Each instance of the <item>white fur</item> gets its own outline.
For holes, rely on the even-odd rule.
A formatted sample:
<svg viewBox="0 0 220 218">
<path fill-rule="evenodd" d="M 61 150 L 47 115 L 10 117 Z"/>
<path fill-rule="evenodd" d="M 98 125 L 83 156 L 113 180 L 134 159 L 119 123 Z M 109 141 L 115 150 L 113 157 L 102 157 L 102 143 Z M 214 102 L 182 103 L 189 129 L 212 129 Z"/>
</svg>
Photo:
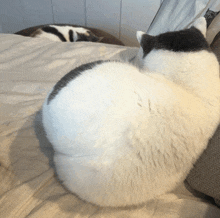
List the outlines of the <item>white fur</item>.
<svg viewBox="0 0 220 218">
<path fill-rule="evenodd" d="M 78 39 L 78 35 L 77 33 L 85 34 L 88 35 L 88 30 L 84 28 L 80 27 L 63 26 L 54 25 L 50 25 L 48 26 L 56 28 L 60 33 L 62 33 L 67 42 L 69 42 L 69 30 L 72 30 L 73 32 L 73 36 L 74 42 Z M 59 37 L 53 34 L 42 31 L 41 32 L 41 33 L 36 35 L 35 37 L 40 38 L 46 38 L 53 41 L 61 41 Z"/>
<path fill-rule="evenodd" d="M 206 39 L 206 29 L 207 31 L 206 24 L 206 19 L 203 17 L 201 17 L 197 19 L 193 24 L 193 26 L 201 31 L 201 32 L 204 36 Z"/>
<path fill-rule="evenodd" d="M 206 21 L 204 17 L 199 17 L 197 20 L 196 19 L 192 25 L 193 26 L 199 30 L 200 30 L 200 31 L 204 36 L 206 39 L 206 32 L 207 28 L 206 25 Z M 142 47 L 140 47 L 137 55 L 134 61 L 134 64 L 139 67 L 141 68 L 145 65 L 144 64 L 142 60 L 143 55 L 143 51 Z M 141 42 L 142 36 L 146 33 L 142 31 L 137 31 L 136 34 L 137 39 L 140 44 Z M 145 66 L 147 66 L 146 64 Z"/>
<path fill-rule="evenodd" d="M 140 45 L 141 41 L 141 39 L 144 33 L 145 35 L 145 32 L 141 31 L 137 31 L 136 36 L 137 39 Z"/>
<path fill-rule="evenodd" d="M 144 58 L 141 70 L 127 63 L 108 62 L 98 65 L 92 69 L 86 71 L 72 81 L 67 84 L 49 104 L 45 101 L 43 108 L 43 123 L 48 138 L 56 151 L 54 159 L 58 175 L 68 189 L 83 199 L 101 206 L 125 206 L 143 203 L 160 195 L 170 191 L 183 181 L 196 160 L 207 145 L 209 139 L 213 134 L 220 120 L 220 105 L 219 98 L 220 94 L 219 67 L 216 57 L 211 53 L 204 51 L 190 53 L 175 53 L 167 51 L 152 52 Z"/>
</svg>

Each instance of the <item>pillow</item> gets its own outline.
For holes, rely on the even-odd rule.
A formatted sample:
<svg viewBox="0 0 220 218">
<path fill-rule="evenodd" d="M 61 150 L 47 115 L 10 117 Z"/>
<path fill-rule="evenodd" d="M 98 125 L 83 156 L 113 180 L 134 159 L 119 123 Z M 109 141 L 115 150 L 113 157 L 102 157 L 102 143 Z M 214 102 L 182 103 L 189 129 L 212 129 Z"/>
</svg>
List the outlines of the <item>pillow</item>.
<svg viewBox="0 0 220 218">
<path fill-rule="evenodd" d="M 54 174 L 55 171 L 53 163 L 53 150 L 45 135 L 41 121 L 41 108 L 47 93 L 55 84 L 64 75 L 74 68 L 82 64 L 94 61 L 110 59 L 113 60 L 130 60 L 136 55 L 138 48 L 121 47 L 121 46 L 87 42 L 71 43 L 54 42 L 47 40 L 7 34 L 0 34 L 0 77 L 1 81 L 0 92 L 0 113 L 1 117 L 0 146 L 0 217 L 15 218 L 22 218 L 26 217 L 33 218 L 39 217 L 43 218 L 62 217 L 62 218 L 71 217 L 83 218 L 88 217 L 100 218 L 123 217 L 156 217 L 176 218 L 192 217 L 196 218 L 209 217 L 215 218 L 220 217 L 220 211 L 216 207 L 212 206 L 203 199 L 194 197 L 182 184 L 172 193 L 165 195 L 139 206 L 126 208 L 102 208 L 83 201 L 73 194 L 67 191 L 57 179 Z"/>
<path fill-rule="evenodd" d="M 216 204 L 220 206 L 220 125 L 214 135 L 209 142 L 207 149 L 204 151 L 200 158 L 196 162 L 194 167 L 189 174 L 186 180 L 191 187 L 192 188 L 211 197 L 215 200 Z"/>
</svg>

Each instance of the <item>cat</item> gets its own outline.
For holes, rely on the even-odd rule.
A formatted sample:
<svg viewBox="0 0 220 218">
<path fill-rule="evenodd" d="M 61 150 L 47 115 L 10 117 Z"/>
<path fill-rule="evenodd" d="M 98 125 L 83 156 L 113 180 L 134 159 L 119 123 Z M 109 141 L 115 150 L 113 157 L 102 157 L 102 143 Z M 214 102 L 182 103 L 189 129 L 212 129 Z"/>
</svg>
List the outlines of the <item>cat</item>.
<svg viewBox="0 0 220 218">
<path fill-rule="evenodd" d="M 40 28 L 39 28 L 30 35 L 31 37 L 42 38 L 46 38 L 53 41 L 71 42 L 88 41 L 95 42 L 99 42 L 104 38 L 102 37 L 98 37 L 89 30 L 85 28 L 81 27 L 74 27 L 66 25 L 60 25 L 56 24 L 58 25 L 47 25 Z"/>
<path fill-rule="evenodd" d="M 220 120 L 220 95 L 219 64 L 216 57 L 211 51 L 205 38 L 206 32 L 206 22 L 204 18 L 198 18 L 190 29 L 164 33 L 157 36 L 151 36 L 141 31 L 137 31 L 137 39 L 141 45 L 134 64 L 117 61 L 101 61 L 85 64 L 74 69 L 64 76 L 52 89 L 48 94 L 42 108 L 42 121 L 48 139 L 51 143 L 55 151 L 54 158 L 57 174 L 64 186 L 84 200 L 100 206 L 120 207 L 122 206 L 139 205 L 171 191 L 184 180 L 195 162 L 207 146 L 208 141 L 215 131 Z"/>
</svg>

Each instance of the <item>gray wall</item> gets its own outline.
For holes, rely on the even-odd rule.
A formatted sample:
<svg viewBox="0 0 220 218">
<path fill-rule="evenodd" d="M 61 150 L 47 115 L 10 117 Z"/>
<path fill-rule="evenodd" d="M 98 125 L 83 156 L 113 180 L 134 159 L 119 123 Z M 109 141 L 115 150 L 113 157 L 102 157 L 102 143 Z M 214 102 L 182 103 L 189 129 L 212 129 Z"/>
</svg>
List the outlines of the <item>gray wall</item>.
<svg viewBox="0 0 220 218">
<path fill-rule="evenodd" d="M 80 25 L 102 29 L 121 39 L 126 45 L 133 46 L 138 46 L 135 34 L 137 30 L 146 31 L 151 23 L 155 15 L 161 4 L 162 0 L 0 0 L 0 33 L 13 33 L 25 28 L 37 25 L 53 23 L 67 23 Z"/>
</svg>

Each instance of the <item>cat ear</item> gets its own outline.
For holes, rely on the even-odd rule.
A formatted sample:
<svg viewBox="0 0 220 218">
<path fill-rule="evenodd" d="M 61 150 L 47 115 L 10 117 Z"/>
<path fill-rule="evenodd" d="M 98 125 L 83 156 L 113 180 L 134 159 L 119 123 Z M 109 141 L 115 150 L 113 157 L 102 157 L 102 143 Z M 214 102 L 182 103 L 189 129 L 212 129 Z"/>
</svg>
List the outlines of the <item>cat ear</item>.
<svg viewBox="0 0 220 218">
<path fill-rule="evenodd" d="M 144 34 L 147 34 L 145 32 L 141 31 L 137 31 L 136 34 L 137 39 L 139 43 L 140 45 L 141 43 L 141 41 Z"/>
<path fill-rule="evenodd" d="M 141 31 L 137 31 L 136 35 L 137 37 L 137 39 L 140 45 L 145 51 L 149 50 L 153 50 L 151 49 L 154 47 L 155 43 L 155 37 L 150 35 L 146 33 Z"/>
<path fill-rule="evenodd" d="M 193 26 L 199 30 L 204 36 L 206 38 L 207 25 L 206 20 L 204 17 L 201 17 L 197 19 L 193 24 Z"/>
</svg>

